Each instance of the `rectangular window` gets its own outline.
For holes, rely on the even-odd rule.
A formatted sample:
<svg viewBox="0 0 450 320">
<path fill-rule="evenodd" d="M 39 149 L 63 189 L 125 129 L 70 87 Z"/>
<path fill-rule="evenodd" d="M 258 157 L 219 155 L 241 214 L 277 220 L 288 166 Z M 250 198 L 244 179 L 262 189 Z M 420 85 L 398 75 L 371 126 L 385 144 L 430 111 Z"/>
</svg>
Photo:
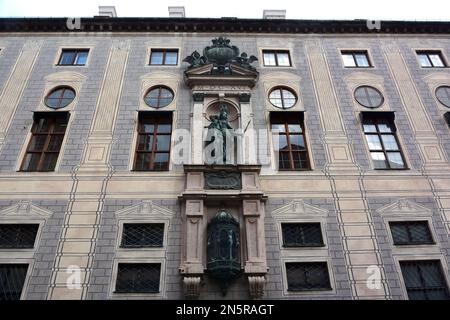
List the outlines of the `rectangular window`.
<svg viewBox="0 0 450 320">
<path fill-rule="evenodd" d="M 331 290 L 330 281 L 326 262 L 295 262 L 291 263 L 286 263 L 286 267 L 288 287 L 288 291 L 302 291 L 325 290 Z"/>
<path fill-rule="evenodd" d="M 430 68 L 441 68 L 446 67 L 444 60 L 440 51 L 418 51 L 417 53 L 418 57 L 421 67 Z"/>
<path fill-rule="evenodd" d="M 342 56 L 343 62 L 345 67 L 364 68 L 372 67 L 371 66 L 368 56 L 367 51 L 342 51 Z"/>
<path fill-rule="evenodd" d="M 307 149 L 303 119 L 303 114 L 299 112 L 271 112 L 271 127 L 274 140 L 275 151 L 278 152 L 279 162 L 278 160 L 279 170 L 310 170 L 309 158 Z"/>
<path fill-rule="evenodd" d="M 446 300 L 450 299 L 448 289 L 443 271 L 439 260 L 433 260 L 429 261 L 401 261 L 400 265 L 409 299 L 412 300 Z"/>
<path fill-rule="evenodd" d="M 396 128 L 393 120 L 388 117 L 378 117 L 373 115 L 369 116 L 365 116 L 363 120 L 363 129 L 375 169 L 406 169 L 404 157 L 397 139 L 396 132 Z"/>
<path fill-rule="evenodd" d="M 21 167 L 21 171 L 54 171 L 66 130 L 69 116 L 67 112 L 52 112 L 35 114 L 34 121 L 32 128 L 32 136 L 27 148 L 25 157 Z"/>
<path fill-rule="evenodd" d="M 315 247 L 324 245 L 323 241 L 321 228 L 320 223 L 282 223 L 281 228 L 282 226 L 283 246 L 286 247 Z"/>
<path fill-rule="evenodd" d="M 25 281 L 28 268 L 28 264 L 0 264 L 0 300 L 20 300 L 20 299 Z"/>
<path fill-rule="evenodd" d="M 138 134 L 134 170 L 143 171 L 164 171 L 169 169 L 169 165 L 172 125 L 172 112 L 151 112 L 149 113 L 140 113 L 139 115 Z"/>
<path fill-rule="evenodd" d="M 69 65 L 82 66 L 86 64 L 89 51 L 88 49 L 63 49 L 59 60 L 58 65 Z"/>
<path fill-rule="evenodd" d="M 177 65 L 178 61 L 178 50 L 176 49 L 152 49 L 151 52 L 150 61 L 150 65 Z"/>
<path fill-rule="evenodd" d="M 287 67 L 291 66 L 291 63 L 289 51 L 281 50 L 263 50 L 263 58 L 264 66 L 278 66 Z"/>
<path fill-rule="evenodd" d="M 128 223 L 123 225 L 123 234 L 121 243 L 121 247 L 128 248 L 156 247 L 163 247 L 164 227 L 164 223 L 149 223 L 145 224 L 139 223 Z"/>
<path fill-rule="evenodd" d="M 161 264 L 157 263 L 119 263 L 116 284 L 116 293 L 159 293 L 160 280 Z"/>
<path fill-rule="evenodd" d="M 395 245 L 409 245 L 430 244 L 434 243 L 429 226 L 427 221 L 409 221 L 405 222 L 389 222 L 390 227 L 393 239 Z"/>
<path fill-rule="evenodd" d="M 39 226 L 38 224 L 0 224 L 0 249 L 12 249 L 33 248 Z"/>
</svg>

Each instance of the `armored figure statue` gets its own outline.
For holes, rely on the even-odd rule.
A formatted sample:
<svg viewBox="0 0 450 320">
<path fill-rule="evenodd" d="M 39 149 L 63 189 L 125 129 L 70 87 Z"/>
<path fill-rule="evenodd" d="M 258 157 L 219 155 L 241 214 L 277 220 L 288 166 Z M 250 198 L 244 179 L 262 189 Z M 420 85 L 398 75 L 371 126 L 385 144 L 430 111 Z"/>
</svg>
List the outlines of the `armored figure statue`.
<svg viewBox="0 0 450 320">
<path fill-rule="evenodd" d="M 206 127 L 209 129 L 213 129 L 218 130 L 221 132 L 222 138 L 222 147 L 223 163 L 226 163 L 226 138 L 228 133 L 229 135 L 229 130 L 233 129 L 228 120 L 228 109 L 226 105 L 221 103 L 220 108 L 219 115 L 214 115 L 210 117 L 211 122 L 209 126 Z M 214 136 L 211 141 L 212 143 L 214 140 Z"/>
</svg>

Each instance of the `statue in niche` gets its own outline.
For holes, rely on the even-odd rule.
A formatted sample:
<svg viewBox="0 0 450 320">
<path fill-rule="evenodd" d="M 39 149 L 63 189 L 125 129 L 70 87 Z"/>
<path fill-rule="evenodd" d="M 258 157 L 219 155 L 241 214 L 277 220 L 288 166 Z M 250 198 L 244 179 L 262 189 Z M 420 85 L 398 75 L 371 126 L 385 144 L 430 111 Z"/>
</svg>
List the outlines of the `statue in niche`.
<svg viewBox="0 0 450 320">
<path fill-rule="evenodd" d="M 227 143 L 227 135 L 230 136 L 230 130 L 233 129 L 228 119 L 228 107 L 224 104 L 220 104 L 219 115 L 214 115 L 210 117 L 210 121 L 211 121 L 210 125 L 205 128 L 221 131 L 222 139 L 222 147 L 223 163 L 226 163 L 227 154 L 226 149 Z M 213 136 L 210 142 L 211 143 L 216 139 Z"/>
</svg>

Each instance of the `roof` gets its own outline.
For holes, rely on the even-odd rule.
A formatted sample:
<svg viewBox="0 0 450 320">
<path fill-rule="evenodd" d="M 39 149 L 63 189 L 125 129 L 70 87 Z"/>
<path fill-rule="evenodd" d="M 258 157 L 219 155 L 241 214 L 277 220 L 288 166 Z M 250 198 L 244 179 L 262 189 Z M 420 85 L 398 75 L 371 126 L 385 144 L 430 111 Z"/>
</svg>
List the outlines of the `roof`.
<svg viewBox="0 0 450 320">
<path fill-rule="evenodd" d="M 381 29 L 369 28 L 366 20 L 317 20 L 263 19 L 215 18 L 159 18 L 121 17 L 113 18 L 97 16 L 93 17 L 81 18 L 80 29 L 70 30 L 67 26 L 68 18 L 0 18 L 0 32 L 124 32 L 200 32 L 249 33 L 309 34 L 321 34 L 350 33 L 367 34 L 371 33 L 380 34 L 394 33 L 399 34 L 450 34 L 450 22 L 426 21 L 381 21 Z"/>
</svg>

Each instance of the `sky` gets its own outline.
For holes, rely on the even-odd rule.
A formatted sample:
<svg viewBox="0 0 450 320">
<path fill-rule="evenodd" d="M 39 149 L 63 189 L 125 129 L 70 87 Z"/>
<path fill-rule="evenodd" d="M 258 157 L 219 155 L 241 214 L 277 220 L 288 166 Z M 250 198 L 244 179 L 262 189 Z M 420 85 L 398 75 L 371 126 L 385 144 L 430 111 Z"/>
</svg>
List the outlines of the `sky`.
<svg viewBox="0 0 450 320">
<path fill-rule="evenodd" d="M 223 17 L 254 18 L 261 18 L 263 9 L 287 9 L 286 19 L 362 19 L 385 20 L 425 20 L 450 21 L 450 0 L 308 0 L 219 0 L 132 0 L 0 0 L 0 17 L 90 17 L 97 14 L 99 5 L 115 5 L 118 16 L 125 17 L 168 17 L 168 6 L 185 6 L 186 17 L 208 17 L 212 18 Z"/>
</svg>

